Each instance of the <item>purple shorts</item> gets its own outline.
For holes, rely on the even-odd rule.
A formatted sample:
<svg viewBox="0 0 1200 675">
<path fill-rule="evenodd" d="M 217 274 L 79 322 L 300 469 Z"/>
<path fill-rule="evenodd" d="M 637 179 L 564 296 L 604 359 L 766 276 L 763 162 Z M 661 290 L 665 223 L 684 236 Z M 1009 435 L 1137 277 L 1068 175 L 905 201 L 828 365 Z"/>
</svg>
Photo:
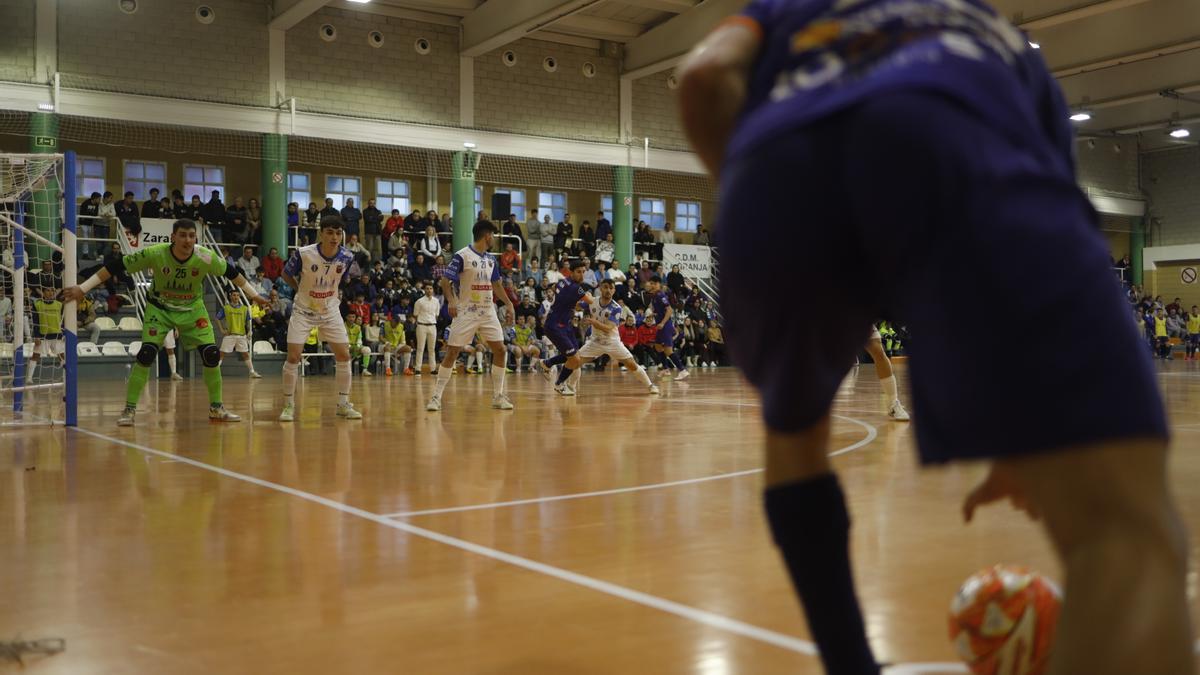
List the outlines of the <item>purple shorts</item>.
<svg viewBox="0 0 1200 675">
<path fill-rule="evenodd" d="M 995 127 L 935 92 L 893 91 L 783 135 L 723 167 L 717 222 L 742 225 L 715 230 L 721 253 L 721 302 L 730 357 L 762 395 L 766 426 L 785 433 L 807 429 L 828 413 L 839 386 L 868 337 L 872 323 L 882 317 L 907 327 L 915 430 L 922 462 L 996 458 L 1130 438 L 1164 438 L 1169 434 L 1155 369 L 1130 317 L 1130 308 L 1111 270 L 1108 246 L 1098 230 L 1097 215 L 1068 170 L 1044 160 L 1061 156 L 1044 137 Z M 978 337 L 980 322 L 1005 329 L 1001 349 L 983 351 Z M 1078 326 L 1102 327 L 1080 342 Z M 791 289 L 796 293 L 786 302 L 770 289 Z M 758 215 L 751 224 L 740 217 L 752 206 Z M 796 204 L 804 204 L 804 218 L 796 219 Z M 778 251 L 765 261 L 764 250 Z"/>
<path fill-rule="evenodd" d="M 664 327 L 658 330 L 656 336 L 656 343 L 668 347 L 672 347 L 675 341 L 677 335 L 677 331 L 672 320 Z"/>
<path fill-rule="evenodd" d="M 547 323 L 544 330 L 546 335 L 559 353 L 564 356 L 573 356 L 579 349 L 578 339 L 574 328 L 569 324 L 562 325 L 558 324 Z"/>
</svg>

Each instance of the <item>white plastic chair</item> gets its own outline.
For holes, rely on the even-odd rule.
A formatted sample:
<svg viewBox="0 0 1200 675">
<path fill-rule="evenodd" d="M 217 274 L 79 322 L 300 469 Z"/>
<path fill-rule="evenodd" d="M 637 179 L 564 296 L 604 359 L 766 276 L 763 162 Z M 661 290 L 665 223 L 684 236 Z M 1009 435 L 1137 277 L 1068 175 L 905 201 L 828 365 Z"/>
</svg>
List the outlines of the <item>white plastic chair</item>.
<svg viewBox="0 0 1200 675">
<path fill-rule="evenodd" d="M 128 345 L 128 353 L 130 357 L 135 357 L 140 350 L 142 346 L 142 342 L 135 340 Z"/>
<path fill-rule="evenodd" d="M 112 318 L 105 316 L 96 317 L 95 324 L 103 331 L 117 330 L 117 325 Z"/>
<path fill-rule="evenodd" d="M 127 316 L 121 319 L 118 325 L 118 329 L 124 331 L 141 331 L 143 327 L 142 321 L 136 317 Z"/>
<path fill-rule="evenodd" d="M 126 356 L 126 350 L 125 345 L 118 341 L 107 341 L 102 347 L 102 354 L 106 356 Z"/>
<path fill-rule="evenodd" d="M 259 340 L 254 343 L 253 348 L 254 354 L 272 354 L 276 352 L 275 348 L 269 341 Z"/>
<path fill-rule="evenodd" d="M 100 356 L 101 353 L 96 344 L 91 342 L 82 342 L 77 345 L 77 352 L 80 357 L 89 357 Z"/>
<path fill-rule="evenodd" d="M 0 359 L 12 359 L 14 355 L 14 345 L 11 343 L 0 343 Z"/>
</svg>

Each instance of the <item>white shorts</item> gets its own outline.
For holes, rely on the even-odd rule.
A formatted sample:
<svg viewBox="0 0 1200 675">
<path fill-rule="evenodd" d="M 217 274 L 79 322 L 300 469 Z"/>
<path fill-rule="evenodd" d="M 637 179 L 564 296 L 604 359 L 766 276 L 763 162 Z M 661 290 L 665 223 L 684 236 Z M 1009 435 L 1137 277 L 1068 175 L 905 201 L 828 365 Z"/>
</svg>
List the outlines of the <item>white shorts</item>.
<svg viewBox="0 0 1200 675">
<path fill-rule="evenodd" d="M 222 340 L 220 351 L 223 353 L 231 353 L 235 351 L 243 353 L 249 353 L 249 347 L 247 337 L 242 335 L 225 335 Z"/>
<path fill-rule="evenodd" d="M 627 348 L 621 342 L 611 342 L 588 339 L 576 355 L 582 359 L 593 359 L 606 354 L 618 362 L 634 358 Z"/>
<path fill-rule="evenodd" d="M 486 342 L 503 342 L 504 337 L 502 327 L 494 311 L 483 315 L 460 313 L 451 323 L 447 345 L 460 348 L 471 344 L 476 333 Z"/>
<path fill-rule="evenodd" d="M 164 338 L 162 346 L 166 349 L 170 349 L 174 350 L 176 347 L 176 339 L 174 330 L 168 330 Z"/>
<path fill-rule="evenodd" d="M 293 313 L 289 323 L 287 340 L 288 344 L 303 344 L 307 342 L 309 334 L 314 327 L 318 329 L 318 335 L 319 339 L 331 344 L 348 344 L 349 340 L 343 319 L 335 312 L 323 315 L 316 314 L 297 309 Z"/>
<path fill-rule="evenodd" d="M 60 356 L 65 354 L 65 341 L 63 338 L 51 339 L 40 339 L 40 343 L 34 351 L 40 355 Z"/>
</svg>

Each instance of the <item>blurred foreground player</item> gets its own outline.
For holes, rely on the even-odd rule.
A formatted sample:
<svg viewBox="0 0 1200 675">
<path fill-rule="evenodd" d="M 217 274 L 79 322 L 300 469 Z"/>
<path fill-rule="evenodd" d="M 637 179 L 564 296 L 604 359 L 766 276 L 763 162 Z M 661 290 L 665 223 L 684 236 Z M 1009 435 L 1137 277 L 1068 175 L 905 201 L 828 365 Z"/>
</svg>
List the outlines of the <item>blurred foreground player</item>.
<svg viewBox="0 0 1200 675">
<path fill-rule="evenodd" d="M 1054 675 L 1185 674 L 1195 671 L 1185 589 L 1186 534 L 1166 486 L 1167 423 L 1151 364 L 1129 320 L 1092 207 L 1075 183 L 1072 133 L 1060 91 L 1024 35 L 978 0 L 754 0 L 697 46 L 680 70 L 681 113 L 686 132 L 708 170 L 719 180 L 721 212 L 715 241 L 722 251 L 722 306 L 732 358 L 761 393 L 768 435 L 766 512 L 828 671 L 836 675 L 880 672 L 866 638 L 852 580 L 848 550 L 849 518 L 843 494 L 828 460 L 831 402 L 876 316 L 902 317 L 915 336 L 910 350 L 917 435 L 922 461 L 992 460 L 991 473 L 963 504 L 968 521 L 977 506 L 1005 498 L 1041 517 L 1066 570 L 1065 602 L 1049 672 Z M 1019 332 L 1003 353 L 978 358 L 970 313 L 981 304 L 1007 325 L 1038 325 L 1045 330 Z M 1067 362 L 1060 353 L 1077 325 L 1104 325 L 1103 335 Z M 827 287 L 800 311 L 779 312 L 779 289 Z M 1048 280 L 1046 295 L 1023 292 L 1030 276 Z M 749 205 L 768 215 L 749 227 L 738 215 Z M 760 264 L 763 249 L 782 253 L 777 265 Z M 1029 266 L 1011 268 L 1010 251 L 1023 251 Z M 808 222 L 795 222 L 796 204 L 804 204 Z M 787 265 L 785 250 L 805 257 Z"/>
</svg>

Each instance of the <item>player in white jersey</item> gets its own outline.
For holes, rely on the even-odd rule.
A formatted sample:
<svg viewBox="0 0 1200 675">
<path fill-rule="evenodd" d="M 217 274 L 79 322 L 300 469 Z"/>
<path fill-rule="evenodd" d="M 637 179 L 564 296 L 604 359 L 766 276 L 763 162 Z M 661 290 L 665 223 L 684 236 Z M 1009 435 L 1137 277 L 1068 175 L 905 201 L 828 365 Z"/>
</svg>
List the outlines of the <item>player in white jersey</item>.
<svg viewBox="0 0 1200 675">
<path fill-rule="evenodd" d="M 284 407 L 279 419 L 282 423 L 294 420 L 294 394 L 304 345 L 313 329 L 317 329 L 319 337 L 330 345 L 335 357 L 335 381 L 338 391 L 337 415 L 349 419 L 361 419 L 362 415 L 350 403 L 351 370 L 349 340 L 339 309 L 338 287 L 348 278 L 353 256 L 341 243 L 343 235 L 343 222 L 340 216 L 332 215 L 321 219 L 318 243 L 300 248 L 290 257 L 283 270 L 283 279 L 297 290 L 293 304 L 293 313 L 289 322 L 287 360 L 283 367 Z"/>
<path fill-rule="evenodd" d="M 872 333 L 866 344 L 865 349 L 871 357 L 874 363 L 877 375 L 882 386 L 887 404 L 886 412 L 890 418 L 896 421 L 907 421 L 911 418 L 899 400 L 897 383 L 893 373 L 892 364 L 883 347 L 881 337 L 877 327 L 872 324 Z"/>
<path fill-rule="evenodd" d="M 507 353 L 504 343 L 503 329 L 497 314 L 493 298 L 498 296 L 508 308 L 507 318 L 515 316 L 515 308 L 501 284 L 497 260 L 490 252 L 497 229 L 491 221 L 481 220 L 473 226 L 473 244 L 456 252 L 440 283 L 452 321 L 446 343 L 446 354 L 438 373 L 434 393 L 426 407 L 427 411 L 440 411 L 442 406 L 442 394 L 452 374 L 454 365 L 460 351 L 470 344 L 476 333 L 486 342 L 493 355 L 492 379 L 493 383 L 492 408 L 511 410 L 513 405 L 504 392 Z"/>
<path fill-rule="evenodd" d="M 635 375 L 646 389 L 647 393 L 653 395 L 659 394 L 659 388 L 652 383 L 644 367 L 639 366 L 633 356 L 620 340 L 618 329 L 622 316 L 622 308 L 613 298 L 615 291 L 615 284 L 610 278 L 600 282 L 598 300 L 588 306 L 586 321 L 591 327 L 591 334 L 576 356 L 583 363 L 591 362 L 603 355 L 607 354 Z M 571 390 L 578 392 L 578 383 L 583 369 L 579 368 L 575 370 L 568 381 Z"/>
</svg>

